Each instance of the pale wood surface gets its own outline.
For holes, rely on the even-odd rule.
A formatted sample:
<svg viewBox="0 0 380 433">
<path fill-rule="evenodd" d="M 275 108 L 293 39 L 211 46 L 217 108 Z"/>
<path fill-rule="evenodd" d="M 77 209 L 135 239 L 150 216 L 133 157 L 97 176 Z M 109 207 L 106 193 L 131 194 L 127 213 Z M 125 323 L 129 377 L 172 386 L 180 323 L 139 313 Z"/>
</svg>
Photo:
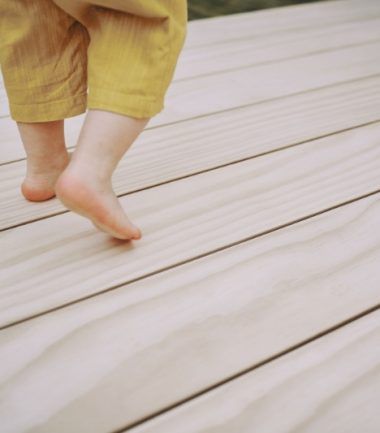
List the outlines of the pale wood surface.
<svg viewBox="0 0 380 433">
<path fill-rule="evenodd" d="M 0 406 L 1 432 L 112 433 L 140 425 L 131 431 L 200 432 L 273 432 L 279 408 L 288 417 L 280 432 L 357 432 L 362 425 L 371 433 L 379 431 L 380 423 L 371 419 L 380 354 L 368 348 L 378 344 L 372 317 L 357 319 L 380 305 L 379 275 L 380 249 L 380 112 L 379 1 L 339 0 L 190 22 L 188 38 L 163 112 L 152 121 L 121 162 L 113 182 L 130 217 L 142 228 L 143 238 L 137 242 L 118 242 L 95 230 L 87 220 L 66 211 L 54 200 L 34 205 L 21 199 L 18 189 L 26 166 L 16 128 L 9 117 L 1 118 L 0 214 Z M 83 115 L 67 121 L 68 147 L 74 145 Z M 311 394 L 302 406 L 283 404 L 295 395 Z M 355 407 L 366 408 L 362 418 L 355 418 Z M 341 324 L 343 328 L 328 335 L 331 328 Z M 261 390 L 262 398 L 251 394 L 252 389 Z M 252 373 L 232 379 L 254 366 Z M 323 377 L 336 378 L 325 384 Z M 356 344 L 360 334 L 365 342 Z"/>
<path fill-rule="evenodd" d="M 380 370 L 380 313 L 377 311 L 289 354 L 282 357 L 213 391 L 138 428 L 129 430 L 133 433 L 221 433 L 244 432 L 278 433 L 295 432 L 319 433 L 323 431 L 331 433 L 356 433 L 360 431 L 367 433 L 379 433 Z"/>
<path fill-rule="evenodd" d="M 337 23 L 367 20 L 380 15 L 380 3 L 376 0 L 337 0 L 298 5 L 231 15 L 214 17 L 207 20 L 197 20 L 191 22 L 191 28 L 186 41 L 186 47 L 192 47 L 196 48 L 204 45 L 237 39 L 248 38 L 266 37 L 275 33 L 283 34 L 289 31 L 300 30 L 308 30 L 314 27 L 326 28 Z"/>
<path fill-rule="evenodd" d="M 81 298 L 173 265 L 265 231 L 280 226 L 374 191 L 379 191 L 380 143 L 380 122 L 372 125 L 348 131 L 268 154 L 263 157 L 250 159 L 121 197 L 121 203 L 133 220 L 138 221 L 143 234 L 138 244 L 112 241 L 105 234 L 96 232 L 89 222 L 76 214 L 68 213 L 39 221 L 0 233 L 0 249 L 3 253 L 0 262 L 3 272 L 2 284 L 4 288 L 0 293 L 0 327 L 16 321 Z"/>
<path fill-rule="evenodd" d="M 130 284 L 113 291 L 10 328 L 0 333 L 0 398 L 0 418 L 8 420 L 9 431 L 24 431 L 25 426 L 34 426 L 30 431 L 64 433 L 69 431 L 92 432 L 113 431 L 176 402 L 229 377 L 380 303 L 378 263 L 380 259 L 380 232 L 377 228 L 380 211 L 380 197 L 375 195 L 338 208 L 269 234 Z M 34 400 L 47 402 L 35 407 Z M 92 415 L 95 410 L 100 411 L 99 418 Z M 37 428 L 40 416 L 44 421 Z"/>
<path fill-rule="evenodd" d="M 322 27 L 303 29 L 297 29 L 281 34 L 276 33 L 257 38 L 235 39 L 221 43 L 214 44 L 183 50 L 176 69 L 174 80 L 188 79 L 198 75 L 210 74 L 232 69 L 287 59 L 313 53 L 327 51 L 345 47 L 363 44 L 380 40 L 380 18 L 373 17 L 365 22 L 358 22 L 340 23 L 327 28 Z M 224 33 L 222 30 L 219 37 L 223 38 Z"/>
</svg>

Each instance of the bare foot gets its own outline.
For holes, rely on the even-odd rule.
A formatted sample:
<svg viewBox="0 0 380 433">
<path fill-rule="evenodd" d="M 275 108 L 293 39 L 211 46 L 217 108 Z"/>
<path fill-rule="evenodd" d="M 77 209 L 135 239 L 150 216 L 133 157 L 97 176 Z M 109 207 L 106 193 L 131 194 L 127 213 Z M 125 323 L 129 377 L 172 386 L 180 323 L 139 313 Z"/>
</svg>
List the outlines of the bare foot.
<svg viewBox="0 0 380 433">
<path fill-rule="evenodd" d="M 54 153 L 43 159 L 39 158 L 32 158 L 28 157 L 27 162 L 27 173 L 25 178 L 21 185 L 21 192 L 26 199 L 32 201 L 42 201 L 47 200 L 55 196 L 54 186 L 59 176 L 68 165 L 70 158 L 69 154 L 65 151 L 58 154 Z"/>
<path fill-rule="evenodd" d="M 142 235 L 138 227 L 134 226 L 125 213 L 112 188 L 112 175 L 120 160 L 147 124 L 150 118 L 135 118 L 126 115 L 105 110 L 89 109 L 82 127 L 75 150 L 68 166 L 59 177 L 55 186 L 55 191 L 57 196 L 67 208 L 91 220 L 96 227 L 116 238 L 124 240 L 135 239 L 140 239 Z"/>
<path fill-rule="evenodd" d="M 69 163 L 70 157 L 65 146 L 64 129 L 64 119 L 53 121 L 28 123 L 22 122 L 17 122 L 17 124 L 27 157 L 27 167 L 26 176 L 21 186 L 21 192 L 27 200 L 34 201 L 43 201 L 52 198 L 55 194 L 54 189 L 54 185 L 58 177 Z"/>
<path fill-rule="evenodd" d="M 60 176 L 55 185 L 55 191 L 57 196 L 64 205 L 71 210 L 85 217 L 89 218 L 96 227 L 114 237 L 121 239 L 141 239 L 141 231 L 131 223 L 124 211 L 112 189 L 111 181 L 105 181 L 86 171 L 78 168 L 69 166 Z"/>
</svg>

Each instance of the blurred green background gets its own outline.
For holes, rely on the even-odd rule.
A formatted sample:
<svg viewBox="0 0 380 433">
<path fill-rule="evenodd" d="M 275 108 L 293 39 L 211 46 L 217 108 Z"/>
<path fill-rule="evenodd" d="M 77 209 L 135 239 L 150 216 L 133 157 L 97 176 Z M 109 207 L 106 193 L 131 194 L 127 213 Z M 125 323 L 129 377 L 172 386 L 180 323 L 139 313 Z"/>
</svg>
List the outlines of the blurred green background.
<svg viewBox="0 0 380 433">
<path fill-rule="evenodd" d="M 296 4 L 315 2 L 317 0 L 188 0 L 188 19 L 191 20 L 209 17 L 250 11 L 274 7 Z"/>
</svg>

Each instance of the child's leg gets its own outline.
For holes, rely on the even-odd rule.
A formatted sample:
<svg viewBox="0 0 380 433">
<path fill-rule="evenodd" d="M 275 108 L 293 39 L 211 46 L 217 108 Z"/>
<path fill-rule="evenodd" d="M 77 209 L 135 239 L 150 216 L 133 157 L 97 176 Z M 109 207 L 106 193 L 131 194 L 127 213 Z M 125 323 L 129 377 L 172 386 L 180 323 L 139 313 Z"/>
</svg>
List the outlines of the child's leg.
<svg viewBox="0 0 380 433">
<path fill-rule="evenodd" d="M 18 127 L 27 156 L 27 170 L 25 179 L 21 186 L 22 194 L 28 199 L 32 201 L 41 201 L 49 199 L 55 195 L 54 186 L 58 177 L 66 167 L 69 161 L 69 156 L 65 145 L 63 120 L 38 123 L 29 123 L 17 122 Z"/>
<path fill-rule="evenodd" d="M 123 115 L 106 111 L 89 109 L 75 151 L 68 166 L 59 178 L 56 184 L 56 192 L 59 199 L 70 209 L 90 219 L 99 228 L 120 239 L 141 238 L 141 231 L 130 222 L 113 191 L 111 180 L 112 174 L 123 155 L 132 144 L 148 122 L 150 118 L 138 119 Z"/>
<path fill-rule="evenodd" d="M 9 103 L 10 115 L 17 123 L 27 157 L 27 171 L 26 178 L 22 185 L 22 191 L 26 198 L 38 201 L 48 199 L 54 195 L 53 185 L 59 174 L 67 166 L 68 156 L 65 147 L 63 129 L 63 119 L 85 112 L 87 104 L 87 46 L 90 38 L 84 27 L 50 0 L 20 0 L 14 1 L 0 0 L 0 61 Z"/>
<path fill-rule="evenodd" d="M 67 10 L 87 27 L 91 40 L 88 52 L 88 81 L 89 85 L 88 106 L 89 110 L 76 149 L 68 166 L 58 180 L 56 186 L 56 194 L 68 208 L 89 218 L 98 227 L 115 237 L 122 239 L 139 238 L 142 234 L 128 219 L 112 190 L 111 177 L 118 162 L 143 129 L 151 117 L 163 109 L 165 94 L 173 76 L 177 60 L 185 39 L 187 14 L 186 1 L 182 0 L 170 1 L 159 1 L 143 0 L 127 2 L 113 1 L 99 1 L 95 3 L 110 7 L 93 7 L 85 8 L 82 1 L 66 0 L 54 0 L 62 7 L 71 8 Z M 124 8 L 119 10 L 110 9 L 111 7 Z"/>
</svg>

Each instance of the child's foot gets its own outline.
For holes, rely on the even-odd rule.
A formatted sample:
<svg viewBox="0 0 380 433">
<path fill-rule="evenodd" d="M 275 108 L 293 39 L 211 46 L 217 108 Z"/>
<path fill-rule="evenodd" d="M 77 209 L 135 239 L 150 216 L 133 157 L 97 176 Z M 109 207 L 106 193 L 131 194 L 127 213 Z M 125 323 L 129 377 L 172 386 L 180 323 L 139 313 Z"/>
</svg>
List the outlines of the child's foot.
<svg viewBox="0 0 380 433">
<path fill-rule="evenodd" d="M 69 166 L 60 176 L 57 181 L 55 187 L 55 191 L 57 196 L 66 207 L 75 212 L 90 219 L 96 227 L 114 237 L 121 239 L 141 239 L 141 233 L 139 229 L 130 222 L 112 189 L 111 181 L 106 181 L 102 180 L 95 174 L 76 167 Z"/>
<path fill-rule="evenodd" d="M 33 123 L 17 122 L 17 124 L 27 157 L 27 170 L 25 179 L 21 186 L 21 191 L 25 198 L 31 201 L 43 201 L 52 198 L 55 194 L 54 189 L 54 185 L 58 177 L 68 164 L 70 158 L 65 145 L 64 130 L 64 120 L 55 120 L 57 121 L 37 122 Z"/>
<path fill-rule="evenodd" d="M 44 158 L 34 158 L 28 157 L 27 162 L 27 173 L 25 178 L 21 185 L 21 192 L 26 199 L 32 201 L 42 201 L 47 200 L 55 196 L 54 186 L 59 176 L 69 163 L 69 155 L 66 150 L 60 153 L 54 153 Z"/>
<path fill-rule="evenodd" d="M 96 227 L 116 238 L 125 240 L 130 239 L 140 239 L 142 235 L 139 229 L 130 222 L 112 189 L 112 175 L 120 160 L 147 124 L 149 118 L 135 118 L 114 112 L 96 109 L 89 109 L 79 136 L 77 145 L 68 166 L 60 176 L 55 186 L 56 195 L 66 207 L 75 212 L 90 219 Z"/>
</svg>

